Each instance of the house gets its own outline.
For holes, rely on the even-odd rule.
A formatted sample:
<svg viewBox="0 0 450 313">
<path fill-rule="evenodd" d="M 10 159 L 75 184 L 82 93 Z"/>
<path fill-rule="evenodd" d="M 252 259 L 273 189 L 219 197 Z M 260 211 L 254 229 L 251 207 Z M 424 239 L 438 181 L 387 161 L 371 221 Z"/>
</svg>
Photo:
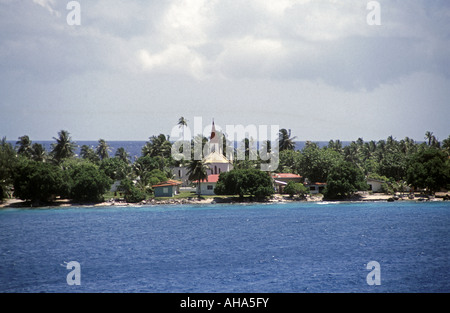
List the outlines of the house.
<svg viewBox="0 0 450 313">
<path fill-rule="evenodd" d="M 211 174 L 213 175 L 208 175 L 208 179 L 200 182 L 200 194 L 203 195 L 215 195 L 214 190 L 219 178 L 219 174 Z M 198 183 L 198 181 L 195 181 L 195 183 Z"/>
<path fill-rule="evenodd" d="M 180 192 L 180 186 L 182 183 L 181 181 L 173 180 L 167 180 L 169 181 L 162 182 L 151 187 L 154 189 L 154 196 L 157 197 L 172 197 Z"/>
<path fill-rule="evenodd" d="M 309 183 L 305 185 L 310 189 L 310 193 L 313 194 L 323 193 L 324 188 L 325 190 L 326 184 L 327 183 L 322 183 L 317 182 L 313 183 Z"/>
<path fill-rule="evenodd" d="M 382 187 L 383 183 L 385 183 L 384 181 L 370 178 L 367 179 L 367 183 L 369 186 L 369 190 L 375 192 L 382 192 Z"/>
<path fill-rule="evenodd" d="M 273 173 L 271 176 L 274 182 L 274 186 L 277 193 L 283 193 L 283 190 L 289 181 L 292 181 L 296 183 L 300 183 L 303 181 L 302 176 L 296 174 L 288 173 Z"/>
</svg>

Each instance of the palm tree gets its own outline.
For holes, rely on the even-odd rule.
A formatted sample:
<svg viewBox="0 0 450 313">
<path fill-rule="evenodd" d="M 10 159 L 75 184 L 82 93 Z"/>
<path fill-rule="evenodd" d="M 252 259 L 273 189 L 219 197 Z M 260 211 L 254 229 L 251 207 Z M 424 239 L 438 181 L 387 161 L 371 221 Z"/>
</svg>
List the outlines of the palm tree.
<svg viewBox="0 0 450 313">
<path fill-rule="evenodd" d="M 199 198 L 200 196 L 200 182 L 206 179 L 207 182 L 208 178 L 207 171 L 210 167 L 204 163 L 203 160 L 191 160 L 187 168 L 188 179 L 191 181 L 197 181 L 197 193 Z"/>
<path fill-rule="evenodd" d="M 100 160 L 99 156 L 96 153 L 93 148 L 87 145 L 82 145 L 80 151 L 80 155 L 82 159 L 88 160 L 93 163 L 98 163 Z"/>
<path fill-rule="evenodd" d="M 31 151 L 31 158 L 35 161 L 41 162 L 45 162 L 47 155 L 46 151 L 43 145 L 38 143 L 34 143 L 32 146 Z"/>
<path fill-rule="evenodd" d="M 128 164 L 130 163 L 130 159 L 129 161 L 130 156 L 128 152 L 122 147 L 121 147 L 117 149 L 115 153 L 115 157 L 123 161 Z"/>
<path fill-rule="evenodd" d="M 327 147 L 336 151 L 337 152 L 341 153 L 342 151 L 342 143 L 339 139 L 335 141 L 334 140 L 330 140 Z"/>
<path fill-rule="evenodd" d="M 52 144 L 53 149 L 51 152 L 51 154 L 54 160 L 59 163 L 61 161 L 66 158 L 69 158 L 74 156 L 75 154 L 74 150 L 77 146 L 75 142 L 72 142 L 69 131 L 63 130 L 62 130 L 58 133 L 59 137 L 58 138 L 52 137 L 56 140 L 56 144 Z"/>
<path fill-rule="evenodd" d="M 427 131 L 426 131 L 424 139 L 425 138 L 428 142 L 428 146 L 431 146 L 431 144 L 433 140 L 433 132 Z"/>
<path fill-rule="evenodd" d="M 17 152 L 19 155 L 23 155 L 27 157 L 31 157 L 32 151 L 31 144 L 32 142 L 27 135 L 23 135 L 25 136 L 18 137 L 19 141 L 16 142 L 17 145 L 19 145 Z"/>
<path fill-rule="evenodd" d="M 442 145 L 443 150 L 447 153 L 448 156 L 450 156 L 450 136 L 449 134 L 448 138 L 443 140 Z"/>
<path fill-rule="evenodd" d="M 111 152 L 111 150 L 109 146 L 105 140 L 103 139 L 99 139 L 98 144 L 96 151 L 97 154 L 100 158 L 102 160 L 109 158 L 109 152 Z"/>
<path fill-rule="evenodd" d="M 198 134 L 192 139 L 191 140 L 191 158 L 194 159 L 202 159 L 209 150 L 209 139 L 200 134 Z M 196 146 L 197 148 L 199 150 L 196 150 Z"/>
<path fill-rule="evenodd" d="M 281 129 L 279 132 L 279 150 L 280 152 L 284 150 L 294 150 L 295 148 L 295 146 L 294 139 L 298 138 L 296 137 L 290 137 L 291 135 L 291 130 L 287 131 L 286 129 Z"/>
<path fill-rule="evenodd" d="M 146 143 L 146 144 L 142 149 L 142 154 L 143 156 L 147 156 L 147 155 L 151 157 L 160 156 L 164 158 L 166 158 L 170 157 L 172 145 L 169 140 L 169 136 L 166 137 L 164 134 L 159 134 L 161 135 L 149 137 L 150 141 Z"/>
<path fill-rule="evenodd" d="M 350 145 L 344 147 L 344 157 L 346 161 L 350 162 L 357 163 L 358 159 L 358 155 L 359 149 L 358 144 L 354 141 L 352 141 Z"/>
<path fill-rule="evenodd" d="M 185 140 L 184 133 L 184 129 L 187 125 L 187 121 L 184 117 L 180 117 L 180 120 L 179 118 L 177 125 L 180 126 L 178 127 L 183 129 L 183 140 Z"/>
</svg>

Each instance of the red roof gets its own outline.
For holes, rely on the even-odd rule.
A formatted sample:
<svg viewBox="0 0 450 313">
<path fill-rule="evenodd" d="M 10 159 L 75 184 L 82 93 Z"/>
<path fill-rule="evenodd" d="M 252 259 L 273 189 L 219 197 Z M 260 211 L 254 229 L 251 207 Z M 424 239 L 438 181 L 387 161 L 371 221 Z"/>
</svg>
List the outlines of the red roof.
<svg viewBox="0 0 450 313">
<path fill-rule="evenodd" d="M 301 176 L 296 174 L 288 173 L 273 173 L 272 176 L 274 178 L 301 178 Z"/>
<path fill-rule="evenodd" d="M 161 187 L 174 186 L 181 185 L 182 183 L 181 181 L 173 180 L 167 180 L 169 181 L 162 182 L 158 184 L 154 185 L 152 185 L 153 189 L 155 187 Z"/>
<path fill-rule="evenodd" d="M 217 183 L 219 178 L 219 174 L 211 174 L 213 175 L 208 175 L 208 179 L 207 181 L 205 180 L 200 181 L 203 183 Z M 195 181 L 193 182 L 196 183 L 199 181 L 197 180 Z"/>
</svg>

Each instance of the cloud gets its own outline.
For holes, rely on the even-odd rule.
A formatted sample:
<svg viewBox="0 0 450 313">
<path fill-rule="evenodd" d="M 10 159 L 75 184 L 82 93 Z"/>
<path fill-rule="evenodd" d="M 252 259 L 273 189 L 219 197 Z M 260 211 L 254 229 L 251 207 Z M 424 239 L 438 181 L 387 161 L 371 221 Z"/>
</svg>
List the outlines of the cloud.
<svg viewBox="0 0 450 313">
<path fill-rule="evenodd" d="M 366 21 L 367 11 L 366 2 L 357 0 L 342 1 L 330 0 L 320 0 L 316 1 L 300 0 L 264 1 L 256 0 L 236 3 L 235 1 L 176 0 L 163 12 L 156 34 L 151 35 L 160 38 L 158 53 L 150 53 L 153 49 L 142 47 L 138 57 L 146 71 L 160 70 L 190 73 L 193 77 L 200 78 L 216 76 L 230 78 L 253 78 L 319 80 L 345 89 L 364 88 L 370 89 L 377 88 L 380 84 L 394 80 L 414 72 L 432 68 L 440 72 L 435 63 L 440 63 L 449 47 L 446 37 L 438 33 L 438 28 L 449 23 L 444 17 L 449 15 L 448 6 L 444 9 L 440 6 L 426 9 L 425 1 L 417 1 L 407 8 L 397 2 L 382 2 L 382 26 L 369 26 Z M 205 53 L 210 47 L 214 47 L 214 53 Z M 439 23 L 432 18 L 436 16 L 442 16 Z M 421 23 L 410 23 L 418 19 Z"/>
<path fill-rule="evenodd" d="M 39 5 L 48 10 L 51 14 L 59 17 L 60 15 L 61 17 L 61 13 L 53 9 L 53 8 L 55 4 L 55 0 L 32 0 L 34 3 Z"/>
<path fill-rule="evenodd" d="M 28 2 L 31 7 L 11 1 L 4 1 L 6 10 L 0 14 L 0 25 L 3 31 L 0 37 L 0 65 L 4 69 L 21 69 L 41 79 L 54 71 L 57 79 L 91 70 L 135 71 L 139 69 L 149 74 L 184 74 L 199 80 L 222 78 L 229 79 L 255 79 L 320 81 L 346 90 L 378 88 L 381 84 L 395 81 L 414 72 L 427 71 L 446 76 L 450 75 L 449 44 L 447 39 L 450 35 L 449 6 L 445 1 L 428 2 L 423 0 L 410 1 L 407 6 L 399 1 L 381 1 L 382 26 L 368 26 L 366 22 L 367 10 L 366 1 L 354 0 L 343 1 L 333 0 L 250 0 L 246 1 L 224 0 L 180 0 L 144 2 L 134 1 L 102 0 L 82 3 L 82 26 L 75 28 L 66 25 L 64 16 L 57 16 L 66 14 L 64 5 L 53 0 L 35 0 Z M 40 13 L 30 7 L 44 8 L 51 14 Z"/>
<path fill-rule="evenodd" d="M 197 79 L 201 79 L 205 77 L 204 61 L 202 57 L 185 45 L 170 45 L 163 51 L 153 54 L 144 49 L 140 50 L 138 53 L 139 58 L 143 66 L 144 70 L 164 72 L 168 72 L 191 75 Z"/>
</svg>

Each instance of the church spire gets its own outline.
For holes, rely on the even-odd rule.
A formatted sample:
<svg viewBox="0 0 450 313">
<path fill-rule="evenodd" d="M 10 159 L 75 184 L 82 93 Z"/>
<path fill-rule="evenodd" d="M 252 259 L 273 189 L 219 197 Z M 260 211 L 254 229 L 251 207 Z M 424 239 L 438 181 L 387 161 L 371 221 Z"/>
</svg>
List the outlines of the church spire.
<svg viewBox="0 0 450 313">
<path fill-rule="evenodd" d="M 212 127 L 210 141 L 210 153 L 217 151 L 219 153 L 221 153 L 219 135 L 215 129 L 214 118 L 212 122 Z"/>
</svg>

